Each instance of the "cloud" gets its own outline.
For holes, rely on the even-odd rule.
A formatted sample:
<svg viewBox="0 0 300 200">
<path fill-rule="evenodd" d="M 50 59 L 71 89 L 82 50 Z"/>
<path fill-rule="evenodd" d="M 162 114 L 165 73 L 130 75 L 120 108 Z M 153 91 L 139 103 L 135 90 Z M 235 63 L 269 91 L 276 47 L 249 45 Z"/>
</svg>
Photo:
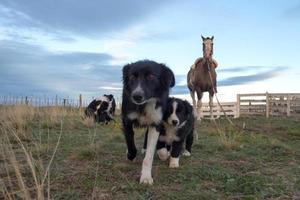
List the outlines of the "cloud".
<svg viewBox="0 0 300 200">
<path fill-rule="evenodd" d="M 80 93 L 95 95 L 100 95 L 111 90 L 107 88 L 99 88 L 103 86 L 120 87 L 121 83 L 121 70 L 122 66 L 109 64 L 110 61 L 114 59 L 111 55 L 103 53 L 69 52 L 61 52 L 55 53 L 48 51 L 40 46 L 12 41 L 2 41 L 0 43 L 0 83 L 2 86 L 0 89 L 0 93 L 5 94 L 9 93 L 20 94 L 26 94 L 30 93 L 39 95 L 53 93 L 51 94 L 76 95 Z"/>
<path fill-rule="evenodd" d="M 227 86 L 240 85 L 247 84 L 253 82 L 266 80 L 274 77 L 278 76 L 280 71 L 283 71 L 287 69 L 287 68 L 285 69 L 281 67 L 275 67 L 275 69 L 269 70 L 265 72 L 261 72 L 256 74 L 241 76 L 236 76 L 225 79 L 218 82 L 218 86 Z"/>
<path fill-rule="evenodd" d="M 260 66 L 255 67 L 258 69 L 268 69 L 264 71 L 263 71 L 253 74 L 241 76 L 234 76 L 221 80 L 217 80 L 217 85 L 218 87 L 223 86 L 227 86 L 242 85 L 254 82 L 261 81 L 262 81 L 273 78 L 280 75 L 280 73 L 281 73 L 288 69 L 288 67 L 274 67 Z M 173 95 L 182 94 L 187 94 L 190 92 L 189 91 L 186 84 L 184 85 L 179 85 L 175 86 L 172 92 Z M 245 70 L 249 67 L 244 66 L 246 67 L 238 67 L 228 68 L 228 70 L 220 70 L 218 71 L 227 72 L 232 72 L 230 71 L 236 72 L 240 72 L 247 71 Z"/>
<path fill-rule="evenodd" d="M 228 68 L 218 67 L 217 69 L 217 73 L 219 72 L 224 73 L 222 72 L 227 73 L 232 73 L 230 72 L 238 73 L 242 72 L 257 71 L 255 72 L 263 70 L 269 70 L 275 67 L 261 66 L 240 66 L 238 67 L 232 67 Z"/>
<path fill-rule="evenodd" d="M 20 0 L 3 0 L 0 4 L 0 15 L 2 18 L 1 22 L 13 26 L 39 28 L 46 30 L 53 30 L 70 32 L 75 34 L 84 35 L 99 35 L 124 28 L 131 24 L 138 22 L 167 3 L 169 1 L 164 1 L 154 0 L 150 1 L 130 0 L 126 1 L 112 0 L 98 0 L 80 1 L 58 0 L 32 0 L 25 3 Z"/>
<path fill-rule="evenodd" d="M 288 18 L 300 18 L 300 3 L 297 4 L 292 7 L 291 7 L 288 9 L 284 11 L 283 15 Z"/>
<path fill-rule="evenodd" d="M 122 83 L 121 78 L 122 65 L 117 65 L 111 64 L 114 60 L 114 56 L 104 53 L 72 52 L 51 52 L 40 46 L 19 42 L 7 40 L 2 40 L 0 43 L 0 93 L 5 94 L 11 93 L 14 94 L 27 94 L 44 95 L 44 94 L 76 96 L 81 93 L 85 96 L 94 97 L 99 96 L 105 93 L 112 93 L 117 96 L 120 96 L 122 91 Z M 224 79 L 218 80 L 218 86 L 227 86 L 247 84 L 252 82 L 261 81 L 276 77 L 288 67 L 275 67 L 255 66 L 261 71 L 255 73 L 241 76 L 234 76 Z M 176 85 L 172 90 L 171 94 L 189 94 L 186 84 L 186 75 L 176 75 Z M 234 71 L 242 71 L 250 67 L 233 67 Z M 228 71 L 224 70 L 221 74 Z"/>
</svg>

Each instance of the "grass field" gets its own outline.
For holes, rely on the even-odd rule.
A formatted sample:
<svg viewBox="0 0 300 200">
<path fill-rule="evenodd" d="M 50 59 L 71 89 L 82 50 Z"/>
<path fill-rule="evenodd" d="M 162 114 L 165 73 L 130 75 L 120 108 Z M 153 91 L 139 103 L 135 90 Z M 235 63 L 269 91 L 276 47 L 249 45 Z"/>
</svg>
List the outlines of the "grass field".
<svg viewBox="0 0 300 200">
<path fill-rule="evenodd" d="M 136 142 L 139 152 L 135 162 L 126 161 L 125 156 L 126 148 L 120 125 L 120 120 L 117 116 L 117 122 L 106 125 L 95 124 L 90 120 L 84 119 L 81 111 L 74 109 L 50 108 L 36 108 L 21 106 L 12 107 L 0 107 L 0 179 L 0 198 L 11 199 L 29 198 L 48 199 L 300 199 L 300 118 L 286 118 L 242 117 L 232 121 L 240 127 L 245 126 L 244 130 L 234 128 L 225 119 L 215 120 L 220 130 L 217 130 L 215 124 L 209 121 L 204 121 L 197 123 L 196 128 L 199 138 L 194 141 L 192 157 L 182 157 L 179 169 L 168 169 L 168 162 L 162 162 L 155 156 L 153 171 L 154 184 L 150 187 L 138 184 L 143 156 L 140 152 L 143 138 L 143 130 L 138 130 L 136 134 Z"/>
</svg>

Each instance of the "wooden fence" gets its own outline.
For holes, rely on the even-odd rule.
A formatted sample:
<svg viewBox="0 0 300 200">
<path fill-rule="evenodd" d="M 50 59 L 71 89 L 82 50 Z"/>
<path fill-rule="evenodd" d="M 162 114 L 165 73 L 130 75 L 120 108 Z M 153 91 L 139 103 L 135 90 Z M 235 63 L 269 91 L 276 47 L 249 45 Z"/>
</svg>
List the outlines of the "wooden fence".
<svg viewBox="0 0 300 200">
<path fill-rule="evenodd" d="M 232 117 L 236 118 L 242 115 L 262 115 L 267 117 L 272 116 L 289 116 L 300 115 L 300 93 L 258 93 L 256 94 L 237 94 L 237 102 L 222 102 L 220 107 L 217 103 L 214 103 L 213 112 L 214 117 L 218 118 L 224 115 L 222 108 L 226 113 L 226 115 Z M 79 94 L 78 99 L 62 98 L 57 95 L 51 98 L 46 96 L 42 97 L 26 96 L 13 96 L 10 95 L 6 96 L 0 96 L 0 105 L 20 105 L 18 104 L 37 106 L 57 106 L 82 107 L 86 107 L 93 99 L 87 99 L 80 95 Z M 201 115 L 203 117 L 210 117 L 209 107 L 208 103 L 203 103 Z M 119 100 L 120 99 L 116 99 L 117 109 L 121 109 L 121 104 Z"/>
<path fill-rule="evenodd" d="M 237 103 L 235 102 L 221 102 L 221 107 L 219 104 L 215 103 L 214 102 L 213 110 L 213 114 L 215 118 L 220 118 L 218 117 L 224 116 L 224 114 L 223 110 L 224 110 L 227 116 L 236 118 L 237 116 L 238 118 L 237 111 Z M 210 108 L 208 103 L 204 103 L 203 102 L 200 116 L 207 118 L 205 117 L 210 117 Z"/>
<path fill-rule="evenodd" d="M 300 93 L 260 93 L 256 94 L 237 94 L 237 116 L 244 115 L 263 115 L 267 117 L 272 116 L 285 116 L 300 115 Z"/>
</svg>

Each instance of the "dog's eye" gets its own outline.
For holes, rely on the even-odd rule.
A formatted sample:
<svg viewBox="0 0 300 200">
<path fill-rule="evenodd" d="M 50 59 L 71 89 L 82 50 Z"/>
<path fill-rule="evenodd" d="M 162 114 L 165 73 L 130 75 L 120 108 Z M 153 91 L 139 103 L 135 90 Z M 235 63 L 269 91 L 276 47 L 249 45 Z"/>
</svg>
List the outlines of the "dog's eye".
<svg viewBox="0 0 300 200">
<path fill-rule="evenodd" d="M 183 110 L 182 109 L 181 107 L 177 107 L 176 112 L 179 113 Z"/>
<path fill-rule="evenodd" d="M 146 78 L 149 80 L 153 80 L 156 79 L 156 76 L 152 74 L 148 74 Z"/>
<path fill-rule="evenodd" d="M 130 75 L 129 78 L 129 80 L 134 81 L 136 78 L 136 76 L 132 75 Z"/>
</svg>

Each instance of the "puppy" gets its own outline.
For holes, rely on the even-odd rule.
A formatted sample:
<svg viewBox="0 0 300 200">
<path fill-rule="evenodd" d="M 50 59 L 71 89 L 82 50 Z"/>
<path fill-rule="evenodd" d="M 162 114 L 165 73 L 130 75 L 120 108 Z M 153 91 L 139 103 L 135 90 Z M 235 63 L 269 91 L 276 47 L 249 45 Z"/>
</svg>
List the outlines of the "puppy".
<svg viewBox="0 0 300 200">
<path fill-rule="evenodd" d="M 157 146 L 157 151 L 158 155 L 161 160 L 167 160 L 170 154 L 168 150 L 171 149 L 171 155 L 169 163 L 170 168 L 179 168 L 179 156 L 183 149 L 183 145 L 185 141 L 185 150 L 183 154 L 187 156 L 191 156 L 191 150 L 193 142 L 194 121 L 193 108 L 188 102 L 177 98 L 168 98 L 167 108 L 163 118 L 164 129 L 161 133 Z"/>
<path fill-rule="evenodd" d="M 129 64 L 123 67 L 123 84 L 122 107 L 122 118 L 123 130 L 127 146 L 127 159 L 132 160 L 136 157 L 137 151 L 134 140 L 134 135 L 133 126 L 147 127 L 148 133 L 148 140 L 146 153 L 143 161 L 141 174 L 140 183 L 149 184 L 153 183 L 152 175 L 151 174 L 153 158 L 158 138 L 163 126 L 162 124 L 163 114 L 165 111 L 170 89 L 175 85 L 175 80 L 173 72 L 163 64 L 148 60 L 144 60 Z"/>
</svg>

